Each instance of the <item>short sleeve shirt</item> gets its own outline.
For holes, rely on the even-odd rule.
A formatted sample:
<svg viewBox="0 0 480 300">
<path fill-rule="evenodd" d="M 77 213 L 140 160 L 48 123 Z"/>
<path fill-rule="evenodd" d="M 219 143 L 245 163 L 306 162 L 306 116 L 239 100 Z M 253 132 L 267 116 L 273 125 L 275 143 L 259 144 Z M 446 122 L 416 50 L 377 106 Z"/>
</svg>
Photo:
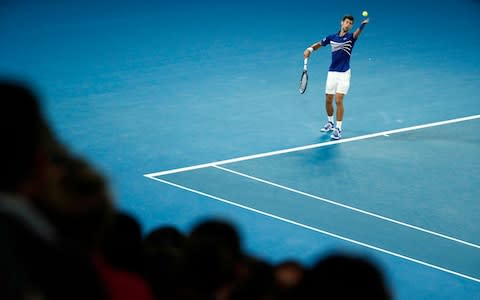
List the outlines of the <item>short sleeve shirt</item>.
<svg viewBox="0 0 480 300">
<path fill-rule="evenodd" d="M 353 35 L 353 33 L 348 32 L 344 35 L 340 36 L 338 31 L 338 33 L 330 35 L 324 38 L 321 42 L 321 46 L 331 45 L 332 53 L 332 61 L 328 71 L 344 72 L 350 70 L 350 59 L 356 40 Z"/>
</svg>

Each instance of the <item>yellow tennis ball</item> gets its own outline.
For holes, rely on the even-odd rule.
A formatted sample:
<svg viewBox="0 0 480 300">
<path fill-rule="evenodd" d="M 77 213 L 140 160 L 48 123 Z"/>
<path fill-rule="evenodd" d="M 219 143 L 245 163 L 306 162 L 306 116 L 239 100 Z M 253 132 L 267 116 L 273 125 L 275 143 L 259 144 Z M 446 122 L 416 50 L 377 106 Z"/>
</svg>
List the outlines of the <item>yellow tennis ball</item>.
<svg viewBox="0 0 480 300">
<path fill-rule="evenodd" d="M 368 16 L 368 12 L 367 11 L 363 11 L 362 14 L 362 16 L 367 17 Z"/>
</svg>

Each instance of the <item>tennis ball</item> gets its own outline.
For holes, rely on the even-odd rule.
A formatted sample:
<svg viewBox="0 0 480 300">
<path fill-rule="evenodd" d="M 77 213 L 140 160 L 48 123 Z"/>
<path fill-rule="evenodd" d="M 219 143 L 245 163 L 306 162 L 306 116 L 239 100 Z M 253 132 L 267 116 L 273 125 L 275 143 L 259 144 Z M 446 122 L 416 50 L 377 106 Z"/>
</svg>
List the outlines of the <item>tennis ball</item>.
<svg viewBox="0 0 480 300">
<path fill-rule="evenodd" d="M 367 11 L 363 11 L 362 14 L 362 16 L 367 17 L 368 16 L 368 12 Z"/>
</svg>

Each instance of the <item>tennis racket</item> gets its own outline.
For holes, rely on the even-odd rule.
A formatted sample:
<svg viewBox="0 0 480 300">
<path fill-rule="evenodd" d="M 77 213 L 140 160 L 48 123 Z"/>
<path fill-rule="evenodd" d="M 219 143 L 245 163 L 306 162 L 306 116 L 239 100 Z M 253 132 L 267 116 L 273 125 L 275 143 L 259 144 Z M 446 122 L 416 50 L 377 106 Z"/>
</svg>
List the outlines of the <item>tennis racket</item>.
<svg viewBox="0 0 480 300">
<path fill-rule="evenodd" d="M 304 61 L 304 66 L 302 74 L 300 78 L 300 82 L 299 89 L 300 94 L 304 94 L 307 88 L 308 80 L 307 66 L 308 58 L 305 58 Z"/>
<path fill-rule="evenodd" d="M 307 88 L 308 82 L 308 74 L 306 69 L 304 69 L 301 76 L 300 81 L 299 90 L 300 94 L 304 94 Z"/>
</svg>

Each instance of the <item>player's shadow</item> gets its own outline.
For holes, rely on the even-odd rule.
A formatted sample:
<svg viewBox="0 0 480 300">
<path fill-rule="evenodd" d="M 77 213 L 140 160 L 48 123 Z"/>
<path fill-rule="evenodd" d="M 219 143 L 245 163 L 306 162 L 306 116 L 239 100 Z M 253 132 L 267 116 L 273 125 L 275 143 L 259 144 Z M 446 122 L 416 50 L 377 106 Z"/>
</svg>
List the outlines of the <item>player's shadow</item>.
<svg viewBox="0 0 480 300">
<path fill-rule="evenodd" d="M 338 157 L 341 152 L 340 150 L 341 148 L 341 144 L 335 144 L 331 145 L 323 146 L 316 149 L 319 151 L 315 151 L 315 155 L 316 155 L 318 160 L 321 161 L 332 160 Z M 334 141 L 331 137 L 331 132 L 327 132 L 325 133 L 321 133 L 319 137 L 317 139 L 317 143 L 328 143 L 326 142 Z"/>
<path fill-rule="evenodd" d="M 308 154 L 304 155 L 304 162 L 309 165 L 314 166 L 321 168 L 327 164 L 335 163 L 341 157 L 342 151 L 342 144 L 334 144 L 330 145 L 322 146 L 308 150 Z M 331 140 L 330 138 L 330 134 L 325 134 L 325 137 L 320 137 L 319 143 L 327 142 Z"/>
</svg>

